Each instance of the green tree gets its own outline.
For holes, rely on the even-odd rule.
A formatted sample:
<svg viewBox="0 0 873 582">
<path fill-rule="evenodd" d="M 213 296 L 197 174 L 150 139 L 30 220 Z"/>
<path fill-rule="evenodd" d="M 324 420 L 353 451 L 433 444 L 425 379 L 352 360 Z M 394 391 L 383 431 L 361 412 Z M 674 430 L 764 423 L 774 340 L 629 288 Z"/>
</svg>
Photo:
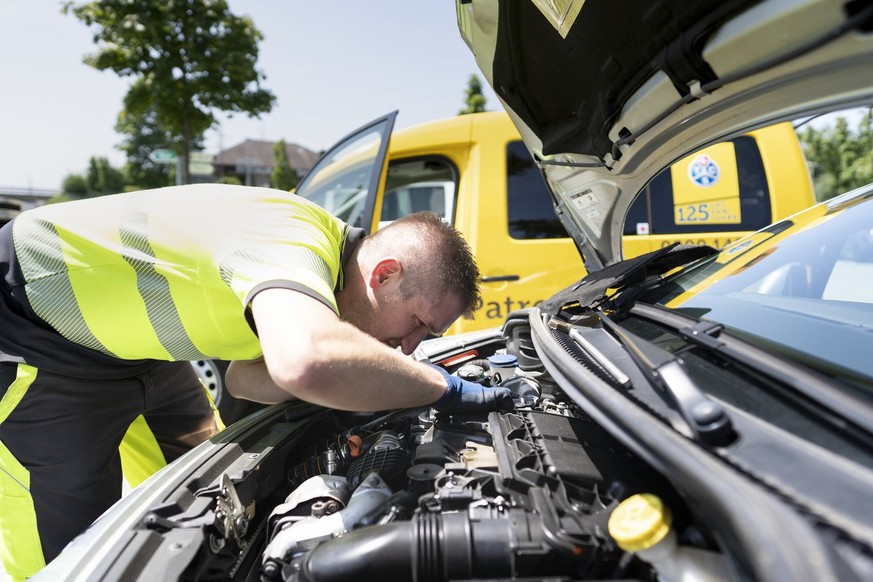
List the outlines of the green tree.
<svg viewBox="0 0 873 582">
<path fill-rule="evenodd" d="M 159 164 L 152 161 L 149 156 L 156 149 L 178 149 L 178 144 L 174 143 L 172 135 L 157 126 L 154 110 L 135 114 L 126 108 L 120 112 L 114 129 L 124 137 L 118 148 L 126 154 L 127 162 L 124 169 L 125 178 L 129 189 L 146 189 L 172 185 L 172 166 L 168 164 Z"/>
<path fill-rule="evenodd" d="M 825 200 L 873 181 L 873 116 L 869 109 L 862 117 L 856 128 L 852 128 L 845 117 L 838 117 L 833 125 L 818 128 L 810 126 L 806 128 L 799 134 L 806 158 L 809 163 L 816 195 L 819 200 Z"/>
<path fill-rule="evenodd" d="M 125 190 L 125 182 L 123 173 L 120 169 L 113 167 L 107 159 L 102 157 L 90 157 L 85 175 L 69 174 L 62 183 L 62 192 L 59 199 L 75 199 L 86 198 L 118 193 Z"/>
<path fill-rule="evenodd" d="M 76 199 L 88 197 L 88 184 L 85 176 L 78 174 L 69 174 L 64 178 L 62 185 L 62 199 Z"/>
<path fill-rule="evenodd" d="M 87 196 L 92 197 L 118 193 L 124 191 L 125 187 L 124 177 L 122 171 L 112 166 L 107 158 L 98 158 L 92 157 L 89 161 L 89 166 L 87 176 L 88 192 Z"/>
<path fill-rule="evenodd" d="M 297 177 L 295 172 L 290 163 L 287 153 L 287 146 L 285 140 L 281 140 L 275 144 L 273 149 L 274 159 L 274 163 L 271 175 L 271 183 L 274 188 L 285 190 L 290 190 L 297 185 Z"/>
<path fill-rule="evenodd" d="M 465 108 L 459 111 L 458 115 L 482 112 L 485 111 L 486 102 L 486 98 L 482 93 L 482 88 L 481 83 L 477 75 L 472 74 L 469 79 L 466 91 L 465 104 Z"/>
<path fill-rule="evenodd" d="M 99 0 L 85 3 L 65 2 L 63 9 L 91 27 L 95 27 L 94 40 L 99 50 L 85 57 L 85 63 L 99 70 L 111 70 L 120 76 L 135 78 L 124 101 L 125 110 L 136 117 L 154 113 L 154 125 L 171 134 L 183 169 L 182 183 L 191 182 L 188 170 L 189 155 L 198 139 L 216 123 L 216 112 L 246 113 L 254 117 L 271 110 L 275 99 L 273 94 L 260 86 L 264 75 L 255 68 L 258 55 L 258 42 L 264 38 L 248 17 L 237 17 L 230 12 L 225 0 Z"/>
</svg>

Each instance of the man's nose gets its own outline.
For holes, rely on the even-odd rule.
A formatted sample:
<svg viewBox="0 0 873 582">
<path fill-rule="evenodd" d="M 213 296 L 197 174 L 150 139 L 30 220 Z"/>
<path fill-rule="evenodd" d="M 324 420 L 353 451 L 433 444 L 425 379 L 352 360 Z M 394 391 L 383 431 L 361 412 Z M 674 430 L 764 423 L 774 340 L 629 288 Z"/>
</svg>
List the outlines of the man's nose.
<svg viewBox="0 0 873 582">
<path fill-rule="evenodd" d="M 411 355 L 418 346 L 425 338 L 429 333 L 427 329 L 421 329 L 412 332 L 401 339 L 401 350 L 406 355 Z"/>
</svg>

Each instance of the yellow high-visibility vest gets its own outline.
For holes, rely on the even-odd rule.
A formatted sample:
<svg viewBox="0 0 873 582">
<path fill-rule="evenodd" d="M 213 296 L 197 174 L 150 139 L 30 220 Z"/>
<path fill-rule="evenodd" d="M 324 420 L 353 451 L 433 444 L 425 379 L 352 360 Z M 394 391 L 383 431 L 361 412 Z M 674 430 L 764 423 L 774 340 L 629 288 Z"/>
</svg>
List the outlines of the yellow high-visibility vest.
<svg viewBox="0 0 873 582">
<path fill-rule="evenodd" d="M 27 299 L 36 314 L 69 341 L 121 359 L 187 360 L 205 358 L 250 359 L 262 354 L 246 310 L 255 292 L 268 287 L 288 287 L 309 294 L 337 311 L 334 290 L 342 286 L 342 258 L 350 227 L 321 208 L 296 195 L 280 190 L 213 184 L 201 184 L 135 192 L 39 207 L 20 214 L 12 224 L 15 254 L 23 274 Z"/>
</svg>

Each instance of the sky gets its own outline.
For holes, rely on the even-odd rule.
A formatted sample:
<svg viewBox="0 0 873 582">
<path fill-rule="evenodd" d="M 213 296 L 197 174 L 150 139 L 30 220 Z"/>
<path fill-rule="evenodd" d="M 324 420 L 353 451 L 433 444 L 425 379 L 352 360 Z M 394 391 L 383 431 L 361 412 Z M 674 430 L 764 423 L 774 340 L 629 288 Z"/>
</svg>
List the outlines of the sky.
<svg viewBox="0 0 873 582">
<path fill-rule="evenodd" d="M 481 76 L 472 55 L 458 33 L 453 0 L 336 0 L 332 2 L 306 2 L 302 0 L 227 0 L 232 14 L 250 16 L 263 36 L 257 67 L 267 78 L 262 84 L 277 97 L 273 110 L 256 120 L 244 115 L 230 119 L 219 113 L 220 125 L 206 134 L 206 152 L 214 154 L 249 139 L 292 142 L 316 151 L 326 149 L 359 126 L 397 109 L 396 129 L 456 115 L 462 107 L 470 74 L 480 75 L 489 110 L 501 109 L 498 101 Z M 82 57 L 96 50 L 92 30 L 73 16 L 62 14 L 62 2 L 55 0 L 1 0 L 0 7 L 0 73 L 4 86 L 0 93 L 0 187 L 59 189 L 66 175 L 85 173 L 90 157 L 106 157 L 116 167 L 124 164 L 124 155 L 116 149 L 122 138 L 113 128 L 131 79 L 84 65 Z"/>
</svg>

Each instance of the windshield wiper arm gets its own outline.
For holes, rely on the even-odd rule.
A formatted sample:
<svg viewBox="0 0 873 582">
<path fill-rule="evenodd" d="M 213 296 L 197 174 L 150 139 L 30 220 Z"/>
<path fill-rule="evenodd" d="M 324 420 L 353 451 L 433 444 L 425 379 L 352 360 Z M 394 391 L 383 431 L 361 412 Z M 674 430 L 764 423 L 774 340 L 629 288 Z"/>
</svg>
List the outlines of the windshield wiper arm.
<svg viewBox="0 0 873 582">
<path fill-rule="evenodd" d="M 716 446 L 724 446 L 736 438 L 730 417 L 722 406 L 705 395 L 686 372 L 682 360 L 666 350 L 622 328 L 598 310 L 597 314 L 604 326 L 627 350 L 633 361 L 647 376 L 663 399 L 676 410 L 684 421 L 685 426 L 676 428 L 695 440 Z"/>
<path fill-rule="evenodd" d="M 614 381 L 624 388 L 630 387 L 631 383 L 630 378 L 625 374 L 614 364 L 599 350 L 590 342 L 575 328 L 570 328 L 568 332 L 569 337 L 575 341 L 577 345 L 587 352 L 595 362 L 605 369 Z"/>
<path fill-rule="evenodd" d="M 836 428 L 843 430 L 853 430 L 856 435 L 868 435 L 865 440 L 870 441 L 873 437 L 873 406 L 867 400 L 851 394 L 835 380 L 808 366 L 764 350 L 759 346 L 738 337 L 725 330 L 722 324 L 692 317 L 686 314 L 654 305 L 637 302 L 630 309 L 631 314 L 670 328 L 685 340 L 731 361 L 738 362 L 789 388 L 801 397 L 822 405 L 815 408 L 819 411 L 828 410 L 834 414 L 822 414 L 821 418 Z"/>
</svg>

